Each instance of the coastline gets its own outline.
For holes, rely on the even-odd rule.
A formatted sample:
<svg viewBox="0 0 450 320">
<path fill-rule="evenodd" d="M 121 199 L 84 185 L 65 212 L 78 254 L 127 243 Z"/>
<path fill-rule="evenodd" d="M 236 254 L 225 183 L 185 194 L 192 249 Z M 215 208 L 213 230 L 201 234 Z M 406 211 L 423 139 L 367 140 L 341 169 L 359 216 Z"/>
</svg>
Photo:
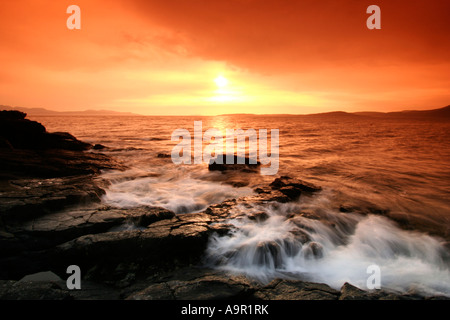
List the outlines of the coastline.
<svg viewBox="0 0 450 320">
<path fill-rule="evenodd" d="M 313 197 L 321 188 L 292 177 L 275 178 L 271 183 L 254 189 L 255 195 L 222 201 L 198 213 L 176 214 L 164 208 L 145 206 L 126 209 L 106 206 L 100 202 L 108 183 L 98 178 L 101 169 L 123 170 L 126 166 L 66 133 L 50 134 L 35 123 L 16 113 L 12 119 L 8 116 L 1 121 L 19 123 L 28 128 L 38 128 L 38 134 L 32 130 L 24 135 L 25 140 L 16 141 L 9 135 L 2 135 L 1 180 L 0 267 L 0 299 L 126 299 L 185 299 L 192 300 L 215 299 L 306 300 L 389 299 L 437 299 L 443 296 L 423 296 L 416 292 L 400 293 L 386 290 L 364 291 L 346 282 L 339 290 L 324 284 L 286 278 L 273 280 L 268 283 L 260 283 L 213 267 L 204 254 L 211 236 L 229 234 L 234 228 L 227 221 L 231 218 L 239 218 L 242 213 L 235 214 L 232 208 L 256 203 L 277 205 L 294 201 L 301 197 Z M 65 287 L 66 267 L 75 262 L 83 271 L 82 283 L 86 285 L 87 291 L 70 291 Z M 320 244 L 315 244 L 306 234 L 297 234 L 311 253 L 319 259 L 321 254 Z M 263 222 L 268 218 L 263 213 L 246 217 L 257 223 Z M 305 211 L 282 218 L 296 224 L 296 218 L 306 216 Z M 276 254 L 276 243 L 262 248 Z M 50 282 L 41 272 L 52 272 Z M 29 144 L 23 144 L 30 136 L 35 140 Z M 343 215 L 354 209 L 342 208 Z M 371 212 L 380 215 L 384 212 Z"/>
</svg>

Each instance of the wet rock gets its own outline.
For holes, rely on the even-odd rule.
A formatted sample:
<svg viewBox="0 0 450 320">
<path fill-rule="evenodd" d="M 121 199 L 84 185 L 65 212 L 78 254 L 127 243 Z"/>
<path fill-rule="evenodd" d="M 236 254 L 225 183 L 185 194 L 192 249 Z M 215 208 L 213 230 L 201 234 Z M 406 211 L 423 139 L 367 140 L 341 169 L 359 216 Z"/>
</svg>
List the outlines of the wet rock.
<svg viewBox="0 0 450 320">
<path fill-rule="evenodd" d="M 35 239 L 34 244 L 35 249 L 38 244 L 36 240 L 41 240 L 46 247 L 58 244 L 86 234 L 92 234 L 106 232 L 114 227 L 119 227 L 124 224 L 128 227 L 145 227 L 156 221 L 173 218 L 176 215 L 172 212 L 163 208 L 146 206 L 124 209 L 106 206 L 97 208 L 84 208 L 72 209 L 43 216 L 15 226 L 13 232 L 17 235 L 22 236 L 26 235 Z"/>
<path fill-rule="evenodd" d="M 102 150 L 107 148 L 107 147 L 101 144 L 94 144 L 92 147 L 93 150 Z"/>
<path fill-rule="evenodd" d="M 35 121 L 25 119 L 26 114 L 18 111 L 2 111 L 0 114 L 0 136 L 8 141 L 14 149 L 60 149 L 80 151 L 89 149 L 91 145 L 87 143 L 80 141 L 70 134 L 64 132 L 48 133 L 43 125 Z"/>
<path fill-rule="evenodd" d="M 365 291 L 358 288 L 346 282 L 342 287 L 341 287 L 339 300 L 372 300 L 372 299 L 369 294 Z"/>
<path fill-rule="evenodd" d="M 212 205 L 208 207 L 205 211 L 206 214 L 217 218 L 226 218 L 230 217 L 230 211 L 237 203 L 236 199 L 232 199 L 230 200 L 226 200 L 219 204 Z"/>
<path fill-rule="evenodd" d="M 338 300 L 339 292 L 331 288 L 326 284 L 306 282 L 298 280 L 283 280 L 277 279 L 260 289 L 254 294 L 255 298 L 266 300 Z"/>
<path fill-rule="evenodd" d="M 71 261 L 77 261 L 77 265 L 87 270 L 96 265 L 100 268 L 111 268 L 123 261 L 134 262 L 147 266 L 154 265 L 158 266 L 197 263 L 205 251 L 209 236 L 218 229 L 209 227 L 210 218 L 205 214 L 198 214 L 194 217 L 190 217 L 186 213 L 182 218 L 176 217 L 169 220 L 162 220 L 151 224 L 144 230 L 134 230 L 85 235 L 60 245 L 49 253 L 49 261 L 53 262 L 55 268 L 61 268 Z"/>
<path fill-rule="evenodd" d="M 250 298 L 254 290 L 250 283 L 243 277 L 232 276 L 219 272 L 207 269 L 195 272 L 199 274 L 193 277 L 179 276 L 175 275 L 170 277 L 163 282 L 151 284 L 143 290 L 133 293 L 125 299 L 129 300 L 212 300 L 235 299 L 241 299 Z M 189 274 L 189 270 L 182 269 Z"/>
<path fill-rule="evenodd" d="M 266 221 L 269 217 L 269 216 L 266 212 L 262 211 L 260 212 L 252 213 L 248 215 L 248 218 L 251 220 L 258 222 L 262 222 Z"/>
<path fill-rule="evenodd" d="M 157 158 L 171 158 L 171 155 L 169 154 L 162 153 L 158 153 L 157 156 Z"/>
<path fill-rule="evenodd" d="M 280 245 L 275 241 L 268 242 L 261 242 L 257 244 L 254 256 L 254 263 L 259 266 L 268 266 L 278 268 L 282 266 L 283 260 L 282 262 L 281 250 Z"/>
<path fill-rule="evenodd" d="M 305 249 L 304 253 L 306 258 L 310 258 L 313 257 L 317 259 L 319 259 L 323 257 L 323 246 L 320 244 L 316 242 L 309 242 Z"/>
<path fill-rule="evenodd" d="M 279 178 L 277 178 L 269 185 L 273 188 L 271 189 L 280 190 L 285 187 L 290 187 L 295 189 L 301 192 L 310 193 L 312 193 L 317 192 L 322 190 L 322 188 L 314 185 L 314 184 L 301 180 L 293 178 L 287 176 L 283 176 Z"/>
<path fill-rule="evenodd" d="M 66 177 L 78 175 L 88 175 L 97 174 L 104 170 L 112 169 L 123 170 L 125 166 L 105 155 L 100 153 L 87 152 L 57 149 L 41 150 L 32 150 L 16 149 L 14 150 L 2 149 L 0 153 L 0 180 L 6 180 L 22 178 L 47 178 Z"/>
<path fill-rule="evenodd" d="M 59 284 L 54 282 L 44 282 L 38 281 L 28 282 L 22 281 L 24 282 L 8 281 L 0 280 L 0 300 L 65 300 L 72 299 L 70 293 Z"/>
<path fill-rule="evenodd" d="M 96 202 L 100 202 L 100 197 L 106 192 L 100 187 L 89 177 L 82 176 L 78 177 L 47 179 L 31 179 L 13 180 L 9 182 L 8 189 L 0 193 L 0 218 L 6 223 L 10 223 L 20 221 L 25 221 L 40 216 L 60 210 L 71 205 Z"/>
<path fill-rule="evenodd" d="M 99 173 L 103 169 L 124 169 L 122 165 L 103 154 L 83 152 L 93 147 L 91 144 L 80 141 L 70 134 L 65 132 L 48 133 L 43 125 L 35 121 L 25 119 L 26 114 L 16 111 L 0 111 L 0 149 L 0 180 L 27 177 L 38 177 L 47 178 Z"/>
<path fill-rule="evenodd" d="M 62 282 L 63 280 L 58 276 L 52 272 L 51 271 L 47 271 L 45 272 L 41 272 L 25 276 L 18 282 Z"/>
<path fill-rule="evenodd" d="M 280 192 L 287 196 L 289 199 L 294 200 L 298 199 L 300 197 L 301 193 L 301 191 L 297 188 L 293 186 L 286 186 L 279 188 Z"/>
<path fill-rule="evenodd" d="M 261 164 L 260 162 L 255 160 L 248 157 L 240 157 L 236 155 L 232 156 L 231 164 L 227 159 L 227 155 L 223 155 L 216 158 L 211 159 L 210 164 L 209 162 L 208 169 L 211 171 L 215 171 L 238 170 L 242 170 L 245 172 L 257 172 Z M 222 163 L 215 163 L 219 161 Z"/>
</svg>

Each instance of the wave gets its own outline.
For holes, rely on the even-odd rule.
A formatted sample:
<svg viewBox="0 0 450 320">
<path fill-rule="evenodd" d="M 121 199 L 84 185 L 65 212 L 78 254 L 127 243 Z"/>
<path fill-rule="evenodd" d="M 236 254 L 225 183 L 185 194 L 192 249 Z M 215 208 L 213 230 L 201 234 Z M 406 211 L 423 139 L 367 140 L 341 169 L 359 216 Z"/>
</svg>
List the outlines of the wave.
<svg viewBox="0 0 450 320">
<path fill-rule="evenodd" d="M 252 194 L 252 189 L 244 187 L 242 188 L 235 188 L 227 184 L 223 184 L 212 181 L 198 180 L 175 170 L 171 172 L 165 172 L 163 176 L 159 174 L 155 173 L 150 176 L 142 176 L 142 172 L 137 174 L 132 171 L 119 176 L 123 178 L 117 178 L 108 177 L 113 182 L 104 195 L 103 200 L 106 204 L 127 208 L 142 205 L 159 206 L 172 211 L 178 214 L 196 212 L 202 211 L 212 204 L 219 203 L 227 199 L 239 197 Z M 133 179 L 127 179 L 131 176 L 135 176 Z"/>
<path fill-rule="evenodd" d="M 306 206 L 285 204 L 271 207 L 255 207 L 250 210 L 263 211 L 269 217 L 264 221 L 255 221 L 245 217 L 226 221 L 234 226 L 232 233 L 224 236 L 215 235 L 210 239 L 205 260 L 207 264 L 234 272 L 238 272 L 265 283 L 277 277 L 299 279 L 325 283 L 338 290 L 347 281 L 365 290 L 368 277 L 367 268 L 372 265 L 378 265 L 381 271 L 381 286 L 385 289 L 403 292 L 411 290 L 425 294 L 441 294 L 450 296 L 450 256 L 442 240 L 422 233 L 402 230 L 386 217 L 374 215 L 344 214 L 327 208 L 328 200 L 323 197 L 315 200 L 315 204 Z"/>
</svg>

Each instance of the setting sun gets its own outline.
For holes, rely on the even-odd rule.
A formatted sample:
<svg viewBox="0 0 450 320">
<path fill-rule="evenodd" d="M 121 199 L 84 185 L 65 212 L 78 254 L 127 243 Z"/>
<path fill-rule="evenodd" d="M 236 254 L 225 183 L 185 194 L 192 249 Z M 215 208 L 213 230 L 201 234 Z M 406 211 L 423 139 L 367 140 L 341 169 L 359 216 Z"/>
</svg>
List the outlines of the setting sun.
<svg viewBox="0 0 450 320">
<path fill-rule="evenodd" d="M 228 80 L 226 78 L 221 75 L 219 76 L 218 77 L 214 79 L 214 81 L 219 88 L 222 88 L 227 86 L 228 84 Z"/>
</svg>

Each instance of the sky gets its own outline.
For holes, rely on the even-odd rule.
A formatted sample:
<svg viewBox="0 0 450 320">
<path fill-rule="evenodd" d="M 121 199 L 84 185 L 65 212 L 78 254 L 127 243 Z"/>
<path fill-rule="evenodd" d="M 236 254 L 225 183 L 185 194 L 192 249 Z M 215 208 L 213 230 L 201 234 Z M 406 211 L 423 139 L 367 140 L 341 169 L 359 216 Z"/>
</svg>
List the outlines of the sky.
<svg viewBox="0 0 450 320">
<path fill-rule="evenodd" d="M 391 111 L 440 108 L 450 104 L 450 26 L 448 22 L 450 0 L 413 1 L 381 0 L 364 1 L 298 0 L 119 0 L 115 1 L 97 0 L 16 0 L 0 2 L 0 104 L 63 111 L 79 111 L 89 109 L 104 109 L 151 115 L 211 115 L 229 113 L 255 113 L 266 114 L 281 113 L 302 114 L 335 111 Z M 368 6 L 374 4 L 381 8 L 381 29 L 369 30 L 366 25 Z M 74 3 L 81 8 L 81 30 L 68 30 L 66 23 L 70 15 L 65 10 Z"/>
</svg>

